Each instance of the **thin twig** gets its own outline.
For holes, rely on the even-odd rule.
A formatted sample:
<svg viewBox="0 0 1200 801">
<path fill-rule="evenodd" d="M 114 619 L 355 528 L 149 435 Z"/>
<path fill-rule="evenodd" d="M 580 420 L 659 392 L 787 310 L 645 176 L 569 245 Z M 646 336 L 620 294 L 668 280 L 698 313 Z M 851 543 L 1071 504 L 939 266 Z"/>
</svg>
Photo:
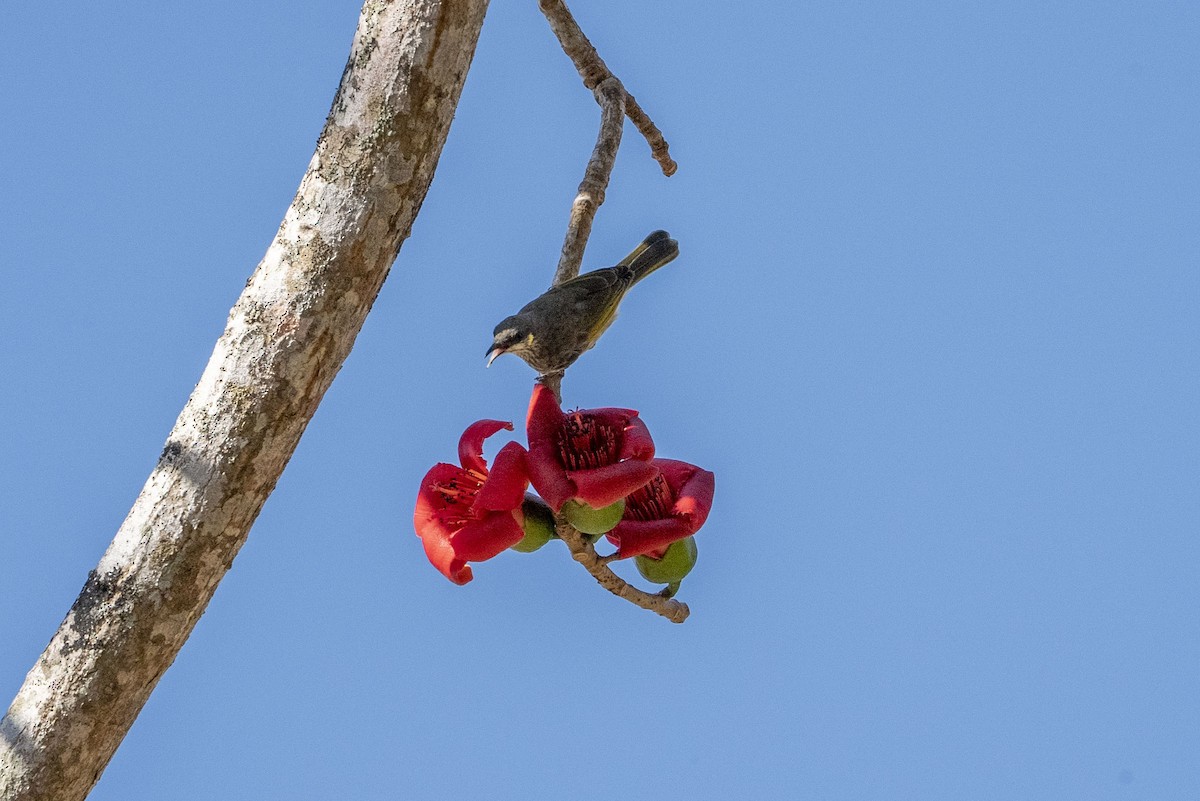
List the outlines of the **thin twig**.
<svg viewBox="0 0 1200 801">
<path fill-rule="evenodd" d="M 614 76 L 580 28 L 563 0 L 539 0 L 539 6 L 567 55 L 571 58 L 588 89 L 593 90 L 606 80 Z M 649 144 L 653 157 L 659 164 L 664 175 L 670 176 L 677 170 L 677 164 L 670 157 L 668 145 L 662 134 L 631 94 L 626 91 L 625 113 Z"/>
<path fill-rule="evenodd" d="M 600 585 L 612 593 L 638 606 L 653 612 L 675 623 L 683 623 L 690 614 L 690 609 L 685 603 L 657 594 L 648 593 L 634 587 L 612 572 L 607 565 L 609 560 L 596 554 L 593 544 L 570 525 L 560 520 L 557 525 L 557 531 L 559 536 L 567 546 L 575 560 L 581 564 L 596 580 Z"/>
<path fill-rule="evenodd" d="M 594 88 L 594 95 L 602 110 L 601 125 L 595 146 L 571 209 L 568 227 L 553 283 L 557 285 L 578 276 L 594 218 L 599 207 L 603 202 L 621 139 L 625 108 L 626 94 L 616 77 L 609 77 Z"/>
<path fill-rule="evenodd" d="M 554 393 L 555 398 L 561 406 L 562 401 L 561 390 L 561 385 L 564 374 L 563 372 L 540 374 L 536 381 L 544 385 Z"/>
</svg>

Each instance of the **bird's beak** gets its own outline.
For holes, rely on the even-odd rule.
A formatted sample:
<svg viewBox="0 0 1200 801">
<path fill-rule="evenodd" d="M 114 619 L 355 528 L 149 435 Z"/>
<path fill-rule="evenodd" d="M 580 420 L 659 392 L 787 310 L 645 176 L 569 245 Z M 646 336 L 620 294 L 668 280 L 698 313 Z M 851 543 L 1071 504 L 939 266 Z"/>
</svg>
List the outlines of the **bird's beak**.
<svg viewBox="0 0 1200 801">
<path fill-rule="evenodd" d="M 486 367 L 490 367 L 491 363 L 500 355 L 506 352 L 505 349 L 498 346 L 493 346 L 488 350 Z"/>
</svg>

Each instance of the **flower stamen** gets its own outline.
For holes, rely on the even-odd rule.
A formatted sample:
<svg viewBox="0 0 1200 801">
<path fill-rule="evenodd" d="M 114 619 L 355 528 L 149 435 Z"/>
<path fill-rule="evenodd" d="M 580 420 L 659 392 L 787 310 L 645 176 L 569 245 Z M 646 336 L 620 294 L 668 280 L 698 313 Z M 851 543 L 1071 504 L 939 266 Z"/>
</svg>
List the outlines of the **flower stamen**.
<svg viewBox="0 0 1200 801">
<path fill-rule="evenodd" d="M 465 506 L 469 507 L 482 487 L 487 476 L 473 469 L 462 469 L 455 477 L 443 482 L 434 482 L 431 487 L 434 492 L 438 493 L 446 504 L 453 506 L 457 505 L 461 502 Z M 443 517 L 449 523 L 449 518 Z"/>
<path fill-rule="evenodd" d="M 670 517 L 675 502 L 670 489 L 664 476 L 660 473 L 647 484 L 626 498 L 626 517 L 641 521 L 659 520 Z"/>
<path fill-rule="evenodd" d="M 569 470 L 592 469 L 609 465 L 618 461 L 618 432 L 608 425 L 603 424 L 594 417 L 577 411 L 566 415 L 558 435 L 558 450 L 563 466 Z"/>
</svg>

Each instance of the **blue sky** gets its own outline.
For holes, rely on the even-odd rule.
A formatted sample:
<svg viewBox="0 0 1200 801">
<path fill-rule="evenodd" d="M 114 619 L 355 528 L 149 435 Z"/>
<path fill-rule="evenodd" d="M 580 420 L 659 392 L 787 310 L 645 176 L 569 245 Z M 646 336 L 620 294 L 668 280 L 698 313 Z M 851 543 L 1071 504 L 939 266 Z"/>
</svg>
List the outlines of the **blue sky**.
<svg viewBox="0 0 1200 801">
<path fill-rule="evenodd" d="M 712 10 L 684 1 L 575 4 L 584 29 L 665 132 L 681 169 L 665 180 L 630 127 L 584 265 L 610 265 L 653 228 L 669 229 L 684 255 L 636 289 L 601 345 L 571 368 L 567 404 L 639 408 L 663 454 L 716 471 L 717 503 L 699 538 L 700 562 L 681 592 L 694 614 L 677 627 L 604 593 L 553 544 L 531 556 L 508 554 L 477 567 L 473 584 L 455 588 L 427 564 L 409 522 L 417 482 L 473 419 L 522 419 L 532 373 L 513 357 L 482 369 L 492 325 L 547 285 L 599 114 L 531 1 L 494 4 L 430 195 L 364 330 L 226 580 L 94 791 L 92 799 L 794 798 L 827 800 L 1192 799 L 1200 795 L 1200 424 L 1199 7 L 1192 3 L 763 3 Z M 0 473 L 0 696 L 12 697 L 127 512 L 304 171 L 346 59 L 357 3 L 178 3 L 12 7 L 0 32 L 6 192 L 0 193 L 0 372 L 5 444 Z"/>
</svg>

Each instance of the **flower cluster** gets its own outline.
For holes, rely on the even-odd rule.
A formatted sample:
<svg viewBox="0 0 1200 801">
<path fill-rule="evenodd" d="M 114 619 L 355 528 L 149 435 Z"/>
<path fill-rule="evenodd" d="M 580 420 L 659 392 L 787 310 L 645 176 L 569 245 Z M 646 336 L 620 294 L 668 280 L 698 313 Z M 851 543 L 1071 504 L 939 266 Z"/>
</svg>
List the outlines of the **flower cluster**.
<svg viewBox="0 0 1200 801">
<path fill-rule="evenodd" d="M 633 409 L 605 408 L 564 412 L 549 388 L 537 383 L 531 398 L 526 424 L 528 448 L 511 441 L 499 451 L 490 470 L 482 455 L 483 440 L 503 429 L 513 430 L 512 423 L 485 419 L 469 426 L 458 443 L 460 467 L 440 462 L 426 474 L 419 489 L 413 523 L 432 564 L 454 583 L 464 584 L 473 578 L 468 563 L 486 560 L 510 548 L 522 551 L 534 550 L 553 536 L 554 515 L 564 519 L 585 535 L 604 536 L 617 547 L 616 558 L 635 558 L 640 572 L 649 580 L 670 585 L 672 593 L 695 562 L 696 549 L 692 536 L 704 523 L 712 504 L 715 482 L 713 473 L 682 461 L 655 458 L 655 447 L 648 428 Z M 530 483 L 541 498 L 525 493 Z"/>
<path fill-rule="evenodd" d="M 461 467 L 445 463 L 436 464 L 425 476 L 419 488 L 414 515 L 414 526 L 431 563 L 449 579 L 458 584 L 465 584 L 473 578 L 468 562 L 489 559 L 519 542 L 524 535 L 521 507 L 527 485 L 526 450 L 516 442 L 507 443 L 498 453 L 491 471 L 482 456 L 483 440 L 502 429 L 513 430 L 513 423 L 482 419 L 468 427 L 459 440 L 459 458 Z"/>
</svg>

